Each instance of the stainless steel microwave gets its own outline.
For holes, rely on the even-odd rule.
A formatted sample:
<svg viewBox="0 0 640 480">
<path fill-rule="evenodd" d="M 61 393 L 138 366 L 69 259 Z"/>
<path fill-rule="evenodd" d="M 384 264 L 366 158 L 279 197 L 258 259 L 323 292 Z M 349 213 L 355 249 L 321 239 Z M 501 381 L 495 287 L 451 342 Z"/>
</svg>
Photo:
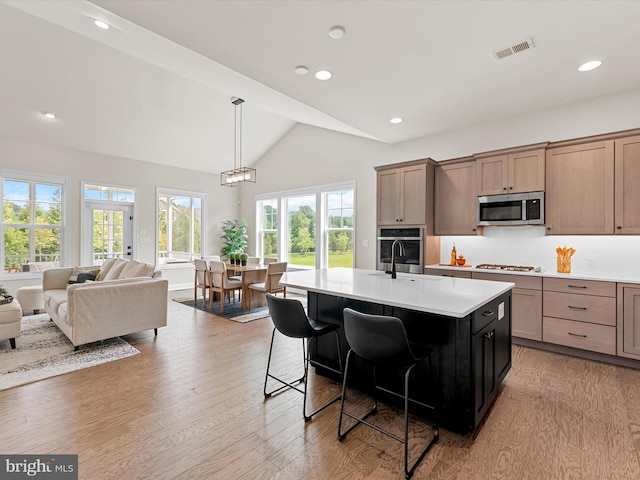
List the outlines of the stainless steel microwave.
<svg viewBox="0 0 640 480">
<path fill-rule="evenodd" d="M 483 196 L 477 198 L 477 226 L 483 226 L 535 225 L 544 225 L 544 192 L 530 192 L 525 193 Z"/>
</svg>

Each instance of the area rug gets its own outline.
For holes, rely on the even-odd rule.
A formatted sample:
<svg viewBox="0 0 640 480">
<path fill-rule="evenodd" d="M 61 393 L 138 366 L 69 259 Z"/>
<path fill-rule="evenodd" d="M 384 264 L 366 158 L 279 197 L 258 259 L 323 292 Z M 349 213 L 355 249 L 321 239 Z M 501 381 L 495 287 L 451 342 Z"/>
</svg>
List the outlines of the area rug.
<svg viewBox="0 0 640 480">
<path fill-rule="evenodd" d="M 47 314 L 24 316 L 21 323 L 21 335 L 16 340 L 16 350 L 11 349 L 9 342 L 5 341 L 0 342 L 0 390 L 6 389 L 116 360 L 138 354 L 138 350 L 119 337 L 79 346 L 78 350 L 74 352 L 74 346 L 68 339 L 49 318 Z"/>
<path fill-rule="evenodd" d="M 203 307 L 203 302 L 201 298 L 199 298 L 195 306 L 194 303 L 193 298 L 176 298 L 174 300 L 184 305 L 192 307 L 212 314 L 230 320 L 240 323 L 246 323 L 251 321 L 269 317 L 269 311 L 267 306 L 258 307 L 251 310 L 241 310 L 241 302 L 231 303 L 225 303 L 224 309 L 224 313 L 220 313 L 220 308 L 219 301 L 214 301 L 211 309 L 210 310 L 208 300 Z"/>
</svg>

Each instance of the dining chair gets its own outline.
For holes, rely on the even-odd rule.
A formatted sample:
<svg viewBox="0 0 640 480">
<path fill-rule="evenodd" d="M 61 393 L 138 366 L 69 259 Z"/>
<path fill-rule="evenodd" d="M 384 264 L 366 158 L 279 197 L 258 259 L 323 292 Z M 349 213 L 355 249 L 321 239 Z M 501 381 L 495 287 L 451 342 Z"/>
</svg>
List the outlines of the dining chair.
<svg viewBox="0 0 640 480">
<path fill-rule="evenodd" d="M 260 257 L 254 257 L 250 256 L 249 258 L 248 256 L 247 264 L 259 264 L 260 262 Z"/>
<path fill-rule="evenodd" d="M 399 318 L 391 316 L 365 314 L 346 307 L 343 311 L 344 323 L 344 333 L 350 349 L 347 354 L 343 378 L 340 413 L 338 427 L 338 438 L 340 442 L 357 426 L 364 424 L 404 444 L 404 471 L 406 480 L 410 478 L 419 464 L 439 438 L 439 429 L 437 423 L 433 425 L 433 435 L 410 468 L 408 460 L 409 442 L 408 434 L 410 401 L 433 410 L 432 406 L 410 399 L 409 394 L 409 377 L 418 364 L 427 359 L 431 369 L 430 355 L 431 349 L 425 346 L 420 346 L 410 343 L 403 323 Z M 345 410 L 345 397 L 349 367 L 354 355 L 373 366 L 373 393 L 374 401 L 373 408 L 362 417 Z M 403 438 L 367 420 L 370 415 L 377 413 L 378 403 L 376 394 L 378 390 L 402 398 L 404 403 Z M 396 369 L 404 374 L 404 387 L 402 395 L 391 391 L 376 384 L 376 366 Z M 357 422 L 342 433 L 343 419 L 345 415 Z"/>
<path fill-rule="evenodd" d="M 235 291 L 242 289 L 242 281 L 232 280 L 228 278 L 226 266 L 224 262 L 220 261 L 212 261 L 210 264 L 210 295 L 209 299 L 210 305 L 210 309 L 212 309 L 213 299 L 213 292 L 216 292 L 220 294 L 220 312 L 224 313 L 224 304 L 228 293 L 232 293 L 234 302 L 235 304 Z"/>
<path fill-rule="evenodd" d="M 250 308 L 253 308 L 253 295 L 258 293 L 271 294 L 283 293 L 283 297 L 286 298 L 286 286 L 279 284 L 280 279 L 287 269 L 287 262 L 276 262 L 274 263 L 268 263 L 264 282 L 255 283 L 248 285 L 251 290 Z"/>
<path fill-rule="evenodd" d="M 277 258 L 265 257 L 263 260 L 263 264 L 265 265 L 269 265 L 267 264 L 278 262 L 278 260 Z"/>
<path fill-rule="evenodd" d="M 308 317 L 301 302 L 296 299 L 288 299 L 276 297 L 271 294 L 266 295 L 270 315 L 274 325 L 269 352 L 263 392 L 266 399 L 274 394 L 289 388 L 304 394 L 303 405 L 303 417 L 306 423 L 316 414 L 340 400 L 340 395 L 333 398 L 311 413 L 307 413 L 308 371 L 310 365 L 323 368 L 337 374 L 342 380 L 342 358 L 337 324 L 331 324 L 313 319 Z M 303 376 L 294 380 L 289 380 L 293 374 L 289 372 L 289 378 L 275 376 L 271 369 L 271 362 L 276 331 L 287 337 L 301 339 L 303 340 Z M 336 343 L 338 363 L 337 367 L 312 359 L 310 351 L 311 342 L 326 334 L 334 334 Z M 267 392 L 268 381 L 270 378 L 278 382 L 278 386 Z"/>
<path fill-rule="evenodd" d="M 207 293 L 209 289 L 210 280 L 209 271 L 208 265 L 206 260 L 200 259 L 194 259 L 195 272 L 194 281 L 194 307 L 197 303 L 197 299 L 198 289 L 201 289 L 202 293 L 203 301 L 203 308 L 205 305 Z"/>
</svg>

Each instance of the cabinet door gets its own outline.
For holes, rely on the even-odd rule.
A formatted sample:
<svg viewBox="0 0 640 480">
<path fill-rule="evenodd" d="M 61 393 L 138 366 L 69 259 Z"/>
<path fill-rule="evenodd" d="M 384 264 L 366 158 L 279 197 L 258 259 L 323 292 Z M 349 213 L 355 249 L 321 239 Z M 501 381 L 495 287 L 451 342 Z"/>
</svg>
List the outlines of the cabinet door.
<svg viewBox="0 0 640 480">
<path fill-rule="evenodd" d="M 626 287 L 623 290 L 623 307 L 622 330 L 622 350 L 621 354 L 626 357 L 636 358 L 640 359 L 640 288 Z"/>
<path fill-rule="evenodd" d="M 474 378 L 475 411 L 476 421 L 484 416 L 497 392 L 496 351 L 496 320 L 494 320 L 479 332 L 472 337 L 472 351 Z"/>
<path fill-rule="evenodd" d="M 545 150 L 541 149 L 533 151 L 516 153 L 509 155 L 509 170 L 508 189 L 509 193 L 516 193 L 538 191 L 545 191 Z"/>
<path fill-rule="evenodd" d="M 400 219 L 403 225 L 411 224 L 422 225 L 426 223 L 426 203 L 427 187 L 426 164 L 409 167 L 402 167 L 401 172 Z"/>
<path fill-rule="evenodd" d="M 546 225 L 548 234 L 612 234 L 614 230 L 614 177 L 614 140 L 575 145 L 546 150 Z"/>
<path fill-rule="evenodd" d="M 526 338 L 533 340 L 542 341 L 542 291 L 516 288 L 512 290 L 512 332 L 514 337 Z"/>
<path fill-rule="evenodd" d="M 400 199 L 399 201 L 400 191 L 401 173 L 400 169 L 392 169 L 378 172 L 377 177 L 377 201 L 378 225 L 395 225 L 399 222 Z"/>
<path fill-rule="evenodd" d="M 476 169 L 475 160 L 438 166 L 435 170 L 435 208 L 434 235 L 476 235 Z"/>
<path fill-rule="evenodd" d="M 508 193 L 508 165 L 509 155 L 501 155 L 499 156 L 478 159 L 476 164 L 477 172 L 477 195 L 491 195 Z"/>
<path fill-rule="evenodd" d="M 640 234 L 640 198 L 640 162 L 640 136 L 615 140 L 615 234 Z"/>
</svg>

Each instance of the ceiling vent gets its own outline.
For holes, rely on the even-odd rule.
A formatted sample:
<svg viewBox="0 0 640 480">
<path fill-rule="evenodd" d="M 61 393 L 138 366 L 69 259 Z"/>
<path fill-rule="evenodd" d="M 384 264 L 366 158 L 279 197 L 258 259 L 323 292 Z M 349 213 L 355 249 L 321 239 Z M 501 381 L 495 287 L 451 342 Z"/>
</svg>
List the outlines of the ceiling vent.
<svg viewBox="0 0 640 480">
<path fill-rule="evenodd" d="M 496 60 L 500 60 L 515 54 L 534 48 L 533 38 L 530 38 L 523 41 L 517 43 L 508 47 L 497 50 L 491 53 Z"/>
</svg>

